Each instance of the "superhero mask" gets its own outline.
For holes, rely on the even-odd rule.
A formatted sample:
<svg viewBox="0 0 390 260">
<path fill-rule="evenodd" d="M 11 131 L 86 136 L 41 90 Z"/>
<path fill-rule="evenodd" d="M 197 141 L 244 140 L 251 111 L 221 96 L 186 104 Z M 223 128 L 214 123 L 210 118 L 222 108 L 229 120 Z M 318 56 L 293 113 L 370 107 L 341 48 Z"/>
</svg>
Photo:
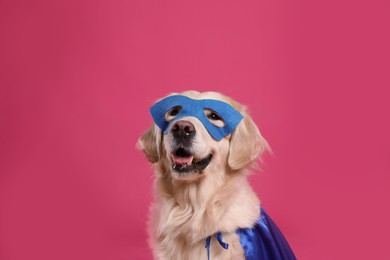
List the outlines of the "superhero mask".
<svg viewBox="0 0 390 260">
<path fill-rule="evenodd" d="M 162 99 L 150 108 L 151 114 L 156 125 L 162 130 L 164 134 L 167 134 L 168 130 L 174 122 L 184 117 L 197 117 L 213 138 L 218 141 L 227 136 L 235 129 L 243 117 L 240 113 L 227 103 L 221 101 L 209 99 L 196 100 L 180 95 L 175 95 Z M 223 127 L 219 127 L 211 123 L 205 114 L 206 109 L 211 110 L 218 114 L 225 124 Z M 172 121 L 167 121 L 165 117 L 166 113 L 174 108 L 178 108 L 178 113 Z"/>
</svg>

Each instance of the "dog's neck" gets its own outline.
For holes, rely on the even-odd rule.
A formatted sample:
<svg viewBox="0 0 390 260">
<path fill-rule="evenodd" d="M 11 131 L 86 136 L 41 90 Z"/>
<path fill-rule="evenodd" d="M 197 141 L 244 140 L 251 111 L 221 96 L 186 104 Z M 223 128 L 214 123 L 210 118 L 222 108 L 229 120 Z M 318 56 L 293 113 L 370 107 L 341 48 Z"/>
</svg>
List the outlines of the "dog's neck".
<svg viewBox="0 0 390 260">
<path fill-rule="evenodd" d="M 161 219 L 159 224 L 160 232 L 164 232 L 164 229 L 168 229 L 179 237 L 185 237 L 193 242 L 201 240 L 217 232 L 235 232 L 238 228 L 251 227 L 259 217 L 260 211 L 260 203 L 256 195 L 250 187 L 246 179 L 246 174 L 243 172 L 225 173 L 218 175 L 210 173 L 200 180 L 193 182 L 183 182 L 174 180 L 168 172 L 163 176 L 157 177 L 155 184 L 160 193 L 165 196 L 156 198 L 159 205 L 169 205 L 169 209 L 165 208 L 160 210 L 160 215 Z M 164 226 L 165 218 L 175 218 L 170 227 Z M 212 182 L 209 178 L 213 178 Z"/>
</svg>

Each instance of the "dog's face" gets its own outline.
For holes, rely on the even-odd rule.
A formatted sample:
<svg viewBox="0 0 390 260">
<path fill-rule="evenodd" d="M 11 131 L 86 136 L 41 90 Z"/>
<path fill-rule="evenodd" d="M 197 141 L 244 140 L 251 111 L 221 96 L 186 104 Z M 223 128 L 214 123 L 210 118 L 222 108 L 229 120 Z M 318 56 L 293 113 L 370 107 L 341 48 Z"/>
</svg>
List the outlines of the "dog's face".
<svg viewBox="0 0 390 260">
<path fill-rule="evenodd" d="M 217 172 L 222 173 L 239 170 L 252 162 L 259 156 L 262 151 L 268 147 L 266 142 L 253 122 L 246 113 L 245 109 L 235 101 L 221 94 L 214 92 L 207 92 L 201 93 L 194 91 L 179 93 L 192 99 L 212 99 L 226 102 L 244 116 L 244 117 L 232 133 L 217 141 L 208 131 L 204 124 L 196 116 L 187 116 L 176 119 L 181 111 L 181 106 L 174 107 L 166 112 L 164 116 L 165 121 L 169 123 L 169 127 L 166 129 L 165 134 L 155 125 L 148 130 L 139 140 L 139 146 L 152 163 L 159 163 L 164 172 L 167 172 L 173 180 L 184 181 L 195 181 Z M 210 123 L 218 128 L 223 128 L 227 122 L 215 111 L 205 108 L 203 112 Z"/>
<path fill-rule="evenodd" d="M 229 150 L 229 141 L 224 138 L 219 141 L 215 140 L 208 132 L 206 128 L 198 118 L 191 116 L 178 119 L 169 128 L 167 134 L 163 136 L 162 146 L 168 163 L 171 167 L 171 172 L 173 177 L 180 180 L 195 180 L 204 177 L 207 172 L 212 171 L 214 167 L 219 167 L 226 164 Z M 218 127 L 222 127 L 226 124 L 216 112 L 205 108 L 204 112 L 208 120 L 214 125 Z M 221 101 L 222 97 L 214 93 L 197 94 L 190 92 L 186 95 L 192 98 L 203 99 L 217 98 Z M 166 113 L 165 117 L 168 122 L 175 120 L 176 115 L 180 112 L 178 108 L 173 108 Z"/>
</svg>

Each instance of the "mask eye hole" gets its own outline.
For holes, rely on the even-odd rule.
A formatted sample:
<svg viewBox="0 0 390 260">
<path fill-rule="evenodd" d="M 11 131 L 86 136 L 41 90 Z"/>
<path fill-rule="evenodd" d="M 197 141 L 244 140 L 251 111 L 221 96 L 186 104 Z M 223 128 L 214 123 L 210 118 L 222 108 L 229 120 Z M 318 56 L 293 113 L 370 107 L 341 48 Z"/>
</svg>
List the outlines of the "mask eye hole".
<svg viewBox="0 0 390 260">
<path fill-rule="evenodd" d="M 222 117 L 216 112 L 210 109 L 205 109 L 204 112 L 206 116 L 212 124 L 218 127 L 224 127 L 226 125 Z"/>
<path fill-rule="evenodd" d="M 166 111 L 165 118 L 167 122 L 171 121 L 181 112 L 182 108 L 181 106 L 177 106 L 172 108 L 167 112 Z"/>
</svg>

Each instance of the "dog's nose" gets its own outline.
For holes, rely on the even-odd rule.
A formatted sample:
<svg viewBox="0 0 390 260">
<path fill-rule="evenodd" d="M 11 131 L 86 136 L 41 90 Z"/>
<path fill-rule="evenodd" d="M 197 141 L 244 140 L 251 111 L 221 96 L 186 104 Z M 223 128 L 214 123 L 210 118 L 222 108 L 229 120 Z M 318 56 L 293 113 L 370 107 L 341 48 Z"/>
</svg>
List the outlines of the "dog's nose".
<svg viewBox="0 0 390 260">
<path fill-rule="evenodd" d="M 177 122 L 172 126 L 172 127 L 171 131 L 174 137 L 177 138 L 189 138 L 195 135 L 196 132 L 193 124 L 187 121 L 182 120 Z"/>
</svg>

